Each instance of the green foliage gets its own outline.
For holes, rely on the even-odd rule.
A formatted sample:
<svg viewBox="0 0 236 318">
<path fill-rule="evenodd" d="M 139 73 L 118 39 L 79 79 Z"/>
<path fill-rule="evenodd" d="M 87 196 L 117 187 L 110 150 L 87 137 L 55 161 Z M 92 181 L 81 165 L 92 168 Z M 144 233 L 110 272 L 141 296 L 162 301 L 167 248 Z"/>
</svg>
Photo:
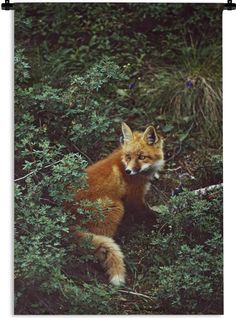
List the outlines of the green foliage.
<svg viewBox="0 0 236 318">
<path fill-rule="evenodd" d="M 141 293 L 144 289 L 148 291 L 148 295 L 153 297 L 154 303 L 151 303 L 151 313 L 176 314 L 211 314 L 222 313 L 223 309 L 223 270 L 222 237 L 223 233 L 222 222 L 222 191 L 217 191 L 212 197 L 201 198 L 190 192 L 185 193 L 171 199 L 167 205 L 153 208 L 156 212 L 158 217 L 158 223 L 151 232 L 147 235 L 145 229 L 141 229 L 136 234 L 139 238 L 137 243 L 136 238 L 125 238 L 127 241 L 126 251 L 127 255 L 127 262 L 134 278 L 130 284 Z M 142 304 L 139 305 L 140 313 L 150 313 L 148 305 L 143 309 Z M 142 242 L 141 248 L 138 242 Z"/>
<path fill-rule="evenodd" d="M 27 57 L 34 66 L 34 70 L 31 75 L 31 81 L 42 87 L 45 83 L 44 91 L 51 86 L 62 102 L 60 106 L 53 99 L 52 104 L 59 109 L 64 109 L 63 100 L 59 94 L 62 88 L 67 89 L 70 84 L 69 77 L 74 76 L 79 78 L 84 73 L 91 74 L 87 71 L 96 63 L 107 57 L 111 58 L 125 70 L 127 76 L 116 89 L 105 94 L 102 108 L 106 114 L 110 108 L 109 118 L 113 120 L 124 119 L 131 122 L 135 118 L 134 126 L 138 128 L 142 125 L 150 124 L 150 118 L 155 125 L 158 120 L 165 124 L 172 123 L 174 127 L 181 125 L 183 132 L 193 121 L 195 133 L 205 134 L 204 142 L 210 145 L 217 146 L 221 143 L 221 85 L 221 5 L 187 4 L 150 4 L 146 6 L 142 4 L 107 4 L 64 4 L 59 7 L 53 4 L 28 6 L 19 4 L 17 8 L 16 31 L 16 40 L 27 52 Z M 189 78 L 194 82 L 193 88 L 187 88 L 186 83 Z M 60 115 L 51 113 L 50 109 L 42 115 L 51 116 Z M 90 79 L 87 83 L 93 85 L 90 74 Z M 80 129 L 79 125 L 73 129 Z M 39 96 L 43 93 L 40 89 Z M 66 104 L 71 104 L 67 99 Z"/>
<path fill-rule="evenodd" d="M 158 267 L 156 265 L 150 270 L 159 275 L 156 293 L 157 297 L 161 300 L 162 308 L 169 308 L 168 312 L 173 314 L 188 313 L 190 314 L 197 313 L 201 314 L 222 312 L 223 272 L 222 239 L 223 232 L 222 223 L 222 193 L 215 193 L 215 199 L 200 199 L 193 194 L 187 193 L 172 199 L 168 208 L 160 209 L 160 218 L 161 222 L 166 222 L 160 234 L 155 237 L 152 242 L 161 253 L 172 257 Z M 168 225 L 168 230 L 166 234 L 165 229 Z"/>
<path fill-rule="evenodd" d="M 159 286 L 157 292 L 158 298 L 162 300 L 163 310 L 166 306 L 172 314 L 193 313 L 204 314 L 208 313 L 215 314 L 221 312 L 222 314 L 222 295 L 223 287 L 222 276 L 223 272 L 222 267 L 222 255 L 214 255 L 217 250 L 221 251 L 218 244 L 221 244 L 222 236 L 214 238 L 216 241 L 213 246 L 213 251 L 206 252 L 203 246 L 196 245 L 193 249 L 186 245 L 182 245 L 178 253 L 176 261 L 173 265 L 161 267 L 159 271 Z M 213 242 L 209 241 L 207 243 L 211 244 Z M 214 297 L 214 303 L 211 302 Z"/>
<path fill-rule="evenodd" d="M 216 5 L 156 4 L 73 4 L 16 4 L 15 17 L 16 48 L 15 53 L 15 224 L 15 313 L 20 314 L 52 314 L 215 313 L 222 313 L 222 228 L 221 193 L 212 199 L 200 199 L 187 193 L 169 201 L 170 192 L 160 183 L 166 200 L 153 196 L 153 201 L 167 204 L 157 208 L 158 225 L 153 228 L 137 228 L 130 224 L 125 237 L 118 237 L 127 256 L 128 282 L 126 289 L 146 294 L 147 298 L 128 293 L 124 294 L 102 283 L 105 278 L 93 273 L 98 273 L 88 240 L 79 248 L 71 237 L 69 229 L 75 222 L 75 214 L 86 215 L 85 223 L 95 217 L 103 218 L 100 201 L 92 203 L 85 199 L 73 216 L 65 210 L 65 203 L 73 200 L 73 190 L 87 186 L 84 170 L 88 164 L 103 157 L 118 145 L 121 120 L 127 121 L 135 129 L 142 129 L 148 124 L 161 124 L 161 129 L 166 138 L 166 157 L 170 153 L 170 166 L 180 151 L 189 152 L 195 160 L 194 172 L 200 185 L 222 182 L 222 156 L 218 153 L 221 146 L 221 6 Z"/>
<path fill-rule="evenodd" d="M 81 257 L 75 252 L 78 248 L 72 242 L 69 232 L 69 226 L 75 223 L 74 216 L 65 211 L 64 204 L 73 199 L 75 189 L 86 187 L 86 178 L 83 172 L 88 163 L 80 153 L 68 152 L 67 144 L 54 139 L 63 127 L 63 118 L 57 117 L 58 122 L 51 126 L 52 117 L 44 117 L 44 124 L 40 119 L 40 112 L 46 108 L 49 112 L 54 107 L 55 111 L 62 112 L 62 106 L 59 101 L 67 99 L 60 90 L 42 86 L 43 94 L 33 94 L 38 87 L 27 87 L 19 86 L 23 81 L 19 80 L 17 84 L 15 139 L 16 145 L 16 179 L 15 202 L 15 266 L 16 290 L 16 312 L 23 314 L 41 314 L 52 313 L 56 310 L 68 313 L 97 313 L 105 307 L 112 294 L 112 290 L 107 291 L 97 283 L 97 288 L 89 289 L 85 283 L 78 285 L 65 273 L 66 264 L 83 263 L 91 259 L 91 255 Z M 87 83 L 92 77 L 77 78 L 77 83 L 83 83 L 87 98 L 91 95 L 91 110 L 93 106 L 92 101 L 93 91 L 118 74 L 118 67 L 113 62 L 105 61 L 97 65 L 102 74 L 97 80 L 91 90 L 87 88 Z M 29 80 L 28 72 L 29 67 L 22 52 L 16 51 L 16 74 L 22 72 L 27 75 L 24 79 Z M 88 215 L 87 222 L 91 219 L 93 209 L 101 211 L 99 203 L 84 202 L 78 212 Z M 100 125 L 96 132 L 97 136 L 104 131 L 105 121 L 103 126 L 101 119 L 92 114 L 88 127 L 97 127 L 97 119 Z M 84 110 L 75 106 L 74 111 L 68 108 L 66 116 L 67 120 L 75 120 L 75 114 L 82 114 Z M 77 131 L 77 139 L 84 140 L 83 131 Z M 59 299 L 54 308 L 54 296 Z M 96 217 L 102 218 L 102 213 L 96 213 Z M 72 128 L 68 135 L 76 132 Z M 87 210 L 88 207 L 92 210 L 89 215 Z M 71 90 L 67 90 L 66 94 L 71 94 Z M 55 126 L 58 131 L 51 131 Z M 93 67 L 94 73 L 97 67 Z M 59 109 L 55 107 L 57 102 Z M 26 98 L 28 103 L 24 104 Z M 78 94 L 73 90 L 74 95 Z"/>
</svg>

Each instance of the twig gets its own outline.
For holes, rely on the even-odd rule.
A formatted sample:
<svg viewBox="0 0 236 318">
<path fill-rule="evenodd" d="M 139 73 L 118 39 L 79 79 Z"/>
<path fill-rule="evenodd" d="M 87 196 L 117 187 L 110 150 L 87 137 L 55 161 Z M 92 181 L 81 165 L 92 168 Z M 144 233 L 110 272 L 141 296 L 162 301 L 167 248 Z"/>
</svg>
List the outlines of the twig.
<svg viewBox="0 0 236 318">
<path fill-rule="evenodd" d="M 179 147 L 178 151 L 165 161 L 168 162 L 173 159 L 177 156 L 179 155 L 179 154 L 182 150 L 182 141 L 179 142 Z M 194 125 L 194 122 L 192 122 L 191 126 L 189 128 L 186 133 L 186 137 L 185 137 L 186 139 L 192 129 Z"/>
<path fill-rule="evenodd" d="M 159 228 L 158 233 L 160 233 L 163 228 L 167 225 L 169 224 L 167 223 L 165 223 Z"/>
<path fill-rule="evenodd" d="M 153 300 L 156 298 L 147 295 L 131 291 L 121 290 L 117 290 L 122 293 L 131 294 L 137 296 L 138 296 L 149 299 Z"/>
<path fill-rule="evenodd" d="M 176 167 L 178 168 L 171 168 L 165 169 L 166 171 L 171 172 L 177 171 L 183 168 L 180 166 Z"/>
<path fill-rule="evenodd" d="M 175 158 L 177 156 L 178 156 L 182 149 L 182 143 L 180 140 L 179 144 L 179 148 L 178 151 L 171 156 L 171 157 L 164 161 L 168 162 Z"/>
<path fill-rule="evenodd" d="M 42 170 L 50 167 L 62 161 L 64 159 L 61 159 L 57 161 L 41 168 L 37 169 L 36 169 L 33 171 L 32 171 L 29 173 L 21 177 L 14 180 L 14 182 L 16 182 L 22 180 L 26 178 L 34 173 L 38 172 Z"/>
<path fill-rule="evenodd" d="M 184 172 L 186 173 L 183 173 L 178 176 L 180 180 L 181 179 L 184 177 L 188 177 L 192 180 L 195 180 L 196 179 L 193 175 L 188 173 L 189 172 Z"/>
<path fill-rule="evenodd" d="M 24 176 L 14 180 L 14 182 L 16 182 L 22 180 L 26 178 L 32 174 L 40 170 L 35 170 L 31 172 Z"/>
<path fill-rule="evenodd" d="M 45 198 L 38 198 L 42 201 L 44 201 L 49 203 L 55 205 L 55 202 L 49 199 Z"/>
<path fill-rule="evenodd" d="M 88 155 L 81 151 L 75 144 L 70 141 L 71 144 L 78 152 L 79 153 L 85 157 L 89 162 L 91 164 L 93 164 L 93 162 L 91 158 L 89 157 L 88 156 Z"/>
<path fill-rule="evenodd" d="M 152 182 L 151 185 L 151 186 L 154 191 L 159 194 L 161 194 L 165 201 L 166 199 L 167 201 L 168 196 L 166 195 L 164 191 L 159 190 Z"/>
</svg>

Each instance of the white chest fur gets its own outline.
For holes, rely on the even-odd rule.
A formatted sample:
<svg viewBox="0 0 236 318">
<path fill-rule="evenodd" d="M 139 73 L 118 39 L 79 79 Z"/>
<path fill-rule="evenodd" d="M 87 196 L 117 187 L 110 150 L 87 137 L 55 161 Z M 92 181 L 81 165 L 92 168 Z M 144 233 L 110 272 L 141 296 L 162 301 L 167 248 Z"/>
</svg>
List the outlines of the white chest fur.
<svg viewBox="0 0 236 318">
<path fill-rule="evenodd" d="M 151 186 L 151 182 L 148 182 L 145 186 L 144 195 L 146 195 L 148 191 L 149 191 Z"/>
</svg>

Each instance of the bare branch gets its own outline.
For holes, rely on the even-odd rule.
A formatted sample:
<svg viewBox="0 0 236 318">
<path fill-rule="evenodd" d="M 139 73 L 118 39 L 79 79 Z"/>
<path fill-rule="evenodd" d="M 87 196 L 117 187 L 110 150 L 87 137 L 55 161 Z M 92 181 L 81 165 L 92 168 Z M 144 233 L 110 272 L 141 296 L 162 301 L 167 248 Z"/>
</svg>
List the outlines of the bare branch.
<svg viewBox="0 0 236 318">
<path fill-rule="evenodd" d="M 141 297 L 148 299 L 154 300 L 156 298 L 147 295 L 131 291 L 123 290 L 119 290 L 119 292 L 133 295 Z"/>
<path fill-rule="evenodd" d="M 91 165 L 92 163 L 93 165 L 93 162 L 91 158 L 77 147 L 75 144 L 70 141 L 70 142 L 72 145 L 78 152 L 79 153 L 85 157 Z"/>
<path fill-rule="evenodd" d="M 32 171 L 29 173 L 21 177 L 14 180 L 14 182 L 17 182 L 26 178 L 29 176 L 42 170 L 50 167 L 55 165 L 63 160 L 64 159 L 61 159 L 57 161 L 43 167 L 42 168 L 36 169 L 33 171 Z"/>
</svg>

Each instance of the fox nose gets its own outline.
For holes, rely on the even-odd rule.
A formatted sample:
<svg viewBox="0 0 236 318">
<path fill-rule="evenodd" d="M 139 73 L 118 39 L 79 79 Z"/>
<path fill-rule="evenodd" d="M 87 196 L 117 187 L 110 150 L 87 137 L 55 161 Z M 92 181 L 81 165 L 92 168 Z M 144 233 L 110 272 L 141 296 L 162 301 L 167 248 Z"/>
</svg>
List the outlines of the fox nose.
<svg viewBox="0 0 236 318">
<path fill-rule="evenodd" d="M 135 175 L 139 173 L 140 169 L 136 168 L 131 169 L 133 170 L 127 168 L 126 170 L 125 170 L 128 175 Z"/>
</svg>

